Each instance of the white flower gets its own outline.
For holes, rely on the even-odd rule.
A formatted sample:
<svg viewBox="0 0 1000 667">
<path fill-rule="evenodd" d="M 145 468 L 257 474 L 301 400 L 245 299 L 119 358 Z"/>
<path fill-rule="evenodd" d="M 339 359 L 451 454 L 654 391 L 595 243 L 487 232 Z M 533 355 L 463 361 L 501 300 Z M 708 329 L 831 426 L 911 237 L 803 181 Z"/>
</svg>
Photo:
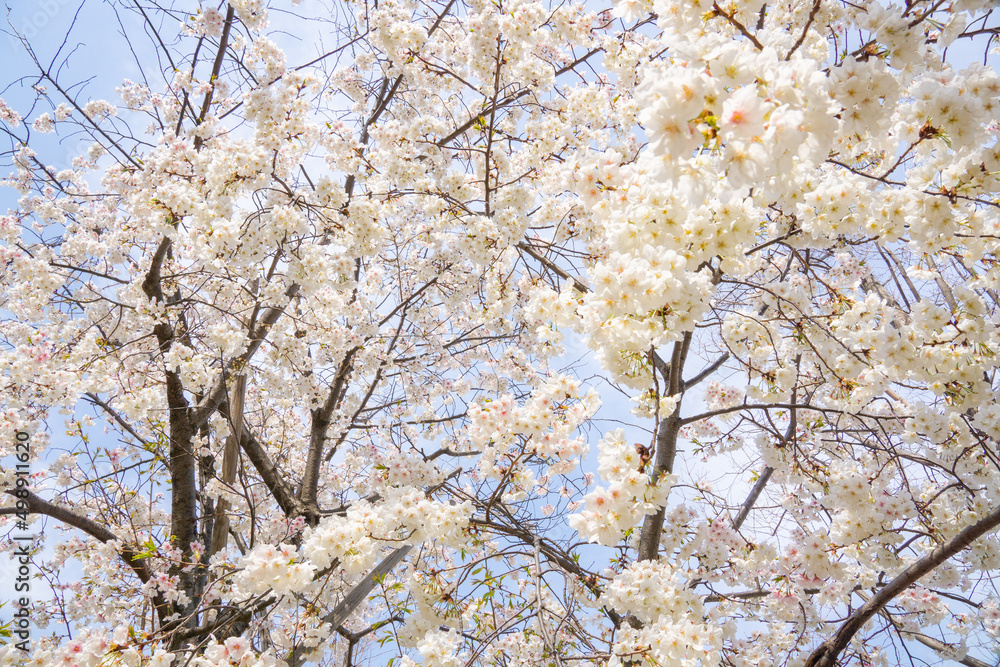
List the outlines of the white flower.
<svg viewBox="0 0 1000 667">
<path fill-rule="evenodd" d="M 764 132 L 763 119 L 767 108 L 764 101 L 760 98 L 756 84 L 740 87 L 724 101 L 722 113 L 719 119 L 720 128 L 723 138 L 728 141 L 732 139 L 749 140 L 762 136 Z"/>
</svg>

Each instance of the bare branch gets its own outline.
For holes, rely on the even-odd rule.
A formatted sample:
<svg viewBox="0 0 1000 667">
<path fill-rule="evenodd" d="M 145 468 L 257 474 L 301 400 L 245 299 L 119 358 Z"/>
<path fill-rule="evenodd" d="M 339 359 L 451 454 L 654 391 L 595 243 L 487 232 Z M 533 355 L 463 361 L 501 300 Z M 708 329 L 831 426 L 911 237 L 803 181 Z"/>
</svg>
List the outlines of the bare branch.
<svg viewBox="0 0 1000 667">
<path fill-rule="evenodd" d="M 977 539 L 1000 526 L 1000 508 L 997 508 L 978 521 L 966 527 L 956 535 L 910 566 L 879 591 L 865 604 L 853 612 L 837 631 L 835 635 L 818 647 L 809 657 L 805 663 L 805 667 L 835 667 L 838 656 L 849 644 L 851 640 L 867 621 L 875 615 L 894 598 L 947 560 L 970 546 Z"/>
</svg>

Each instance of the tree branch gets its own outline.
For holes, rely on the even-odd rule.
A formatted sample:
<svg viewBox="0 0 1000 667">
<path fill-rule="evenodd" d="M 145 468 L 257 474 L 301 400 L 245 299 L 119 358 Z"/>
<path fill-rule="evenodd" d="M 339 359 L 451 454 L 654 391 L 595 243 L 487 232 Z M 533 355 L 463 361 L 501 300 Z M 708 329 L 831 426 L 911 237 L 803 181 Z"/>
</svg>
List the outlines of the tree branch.
<svg viewBox="0 0 1000 667">
<path fill-rule="evenodd" d="M 102 525 L 91 519 L 42 499 L 30 491 L 7 489 L 6 493 L 27 502 L 27 513 L 48 516 L 80 530 L 103 543 L 122 540 L 121 538 Z M 139 553 L 136 549 L 123 545 L 118 551 L 119 557 L 136 575 L 144 585 L 153 577 L 142 558 L 137 558 Z M 152 600 L 161 623 L 170 612 L 166 602 L 158 592 Z M 15 507 L 0 508 L 0 515 L 10 515 L 18 513 L 19 509 Z"/>
<path fill-rule="evenodd" d="M 920 559 L 896 577 L 849 617 L 841 626 L 835 635 L 821 645 L 813 652 L 805 663 L 805 667 L 834 667 L 837 663 L 837 657 L 850 643 L 854 636 L 872 616 L 876 614 L 895 597 L 924 576 L 956 554 L 969 547 L 975 540 L 992 531 L 1000 524 L 1000 508 L 997 508 L 980 520 L 965 528 L 948 541 L 934 549 L 931 553 Z"/>
<path fill-rule="evenodd" d="M 225 442 L 220 479 L 225 486 L 232 486 L 236 477 L 239 447 L 242 440 L 244 406 L 247 380 L 247 376 L 244 372 L 236 377 L 229 405 L 231 406 L 231 420 L 230 424 L 231 432 Z M 225 498 L 219 498 L 215 508 L 215 515 L 208 555 L 211 556 L 226 547 L 230 523 L 228 515 L 229 503 Z"/>
<path fill-rule="evenodd" d="M 366 599 L 380 579 L 390 572 L 412 549 L 412 545 L 406 545 L 398 548 L 386 557 L 357 584 L 352 588 L 338 605 L 322 619 L 322 623 L 329 623 L 333 629 L 339 628 L 359 605 Z M 294 650 L 288 661 L 290 667 L 300 667 L 305 660 L 307 654 L 315 648 L 308 648 L 300 643 Z"/>
<path fill-rule="evenodd" d="M 240 443 L 242 449 L 281 509 L 287 517 L 292 518 L 302 514 L 301 503 L 297 500 L 293 491 L 281 474 L 258 439 L 246 428 Z M 219 408 L 224 417 L 231 420 L 232 416 L 228 405 L 224 403 Z"/>
<path fill-rule="evenodd" d="M 671 415 L 662 418 L 657 428 L 655 458 L 652 479 L 657 482 L 660 477 L 672 472 L 675 458 L 677 441 L 682 422 L 680 418 L 681 401 L 679 397 Z M 655 560 L 658 556 L 665 513 L 665 507 L 660 507 L 655 513 L 646 515 L 640 535 L 637 560 Z M 692 336 L 691 332 L 686 332 L 681 340 L 675 343 L 669 369 L 667 396 L 683 394 L 683 384 L 681 377 Z"/>
<path fill-rule="evenodd" d="M 226 372 L 221 373 L 214 386 L 195 407 L 191 408 L 191 421 L 195 428 L 200 428 L 209 418 L 216 409 L 225 401 L 227 393 L 226 387 L 227 371 L 238 371 L 248 364 L 265 340 L 269 331 L 285 311 L 286 306 L 269 308 L 265 313 L 257 326 L 250 335 L 250 340 L 244 353 L 232 359 L 226 366 Z M 300 287 L 296 284 L 292 284 L 285 292 L 285 296 L 289 299 L 294 298 Z"/>
</svg>

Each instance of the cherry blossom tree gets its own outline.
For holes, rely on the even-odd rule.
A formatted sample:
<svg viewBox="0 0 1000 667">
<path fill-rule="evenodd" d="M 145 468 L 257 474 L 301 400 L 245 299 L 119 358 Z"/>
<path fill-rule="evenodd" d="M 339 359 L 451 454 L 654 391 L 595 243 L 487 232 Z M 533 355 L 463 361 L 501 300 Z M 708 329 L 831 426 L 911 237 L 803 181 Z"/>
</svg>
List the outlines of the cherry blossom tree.
<svg viewBox="0 0 1000 667">
<path fill-rule="evenodd" d="M 990 63 L 1000 27 L 988 0 L 912 0 L 904 4 L 831 0 L 624 0 L 612 6 L 568 0 L 408 0 L 157 2 L 112 3 L 141 77 L 104 94 L 64 77 L 71 37 L 53 54 L 12 28 L 34 70 L 7 74 L 33 96 L 24 107 L 0 100 L 6 188 L 17 204 L 0 217 L 0 451 L 4 456 L 3 531 L 27 511 L 38 581 L 53 582 L 51 596 L 34 600 L 30 652 L 11 641 L 0 649 L 0 663 L 42 665 L 582 665 L 621 666 L 798 665 L 995 664 L 1000 628 L 1000 406 L 997 401 L 1000 336 L 1000 78 Z M 86 137 L 88 146 L 70 165 L 51 166 L 52 139 Z M 31 437 L 29 484 L 10 465 L 20 433 Z M 610 414 L 619 395 L 631 399 L 631 412 Z"/>
</svg>

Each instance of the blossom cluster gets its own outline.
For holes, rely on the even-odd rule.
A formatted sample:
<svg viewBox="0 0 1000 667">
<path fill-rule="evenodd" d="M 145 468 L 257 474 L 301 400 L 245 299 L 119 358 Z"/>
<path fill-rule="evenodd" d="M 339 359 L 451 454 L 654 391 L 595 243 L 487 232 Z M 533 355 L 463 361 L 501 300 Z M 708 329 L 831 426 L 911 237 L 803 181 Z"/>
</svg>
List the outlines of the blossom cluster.
<svg viewBox="0 0 1000 667">
<path fill-rule="evenodd" d="M 109 632 L 102 628 L 82 628 L 74 639 L 65 643 L 54 649 L 40 648 L 33 651 L 26 663 L 20 651 L 11 643 L 0 648 L 0 666 L 26 665 L 32 667 L 57 664 L 78 667 L 170 667 L 178 664 L 178 655 L 160 648 L 149 648 L 123 625 Z M 188 663 L 200 667 L 278 667 L 283 663 L 275 658 L 271 650 L 260 654 L 253 651 L 248 640 L 231 636 L 224 643 L 210 642 L 205 651 Z"/>
<path fill-rule="evenodd" d="M 443 544 L 460 543 L 471 512 L 469 504 L 448 504 L 427 499 L 421 490 L 412 488 L 388 489 L 384 503 L 374 506 L 362 500 L 352 505 L 345 516 L 332 516 L 325 519 L 314 529 L 308 530 L 304 536 L 302 552 L 309 562 L 321 569 L 328 567 L 336 561 L 349 573 L 357 573 L 371 567 L 379 556 L 381 546 L 386 544 L 417 543 L 433 538 Z"/>
<path fill-rule="evenodd" d="M 483 451 L 478 463 L 479 472 L 487 478 L 499 478 L 503 476 L 502 467 L 514 456 L 520 456 L 522 439 L 528 440 L 523 452 L 536 454 L 548 461 L 545 474 L 567 474 L 575 469 L 589 449 L 584 439 L 573 434 L 597 409 L 600 404 L 596 393 L 592 389 L 585 392 L 580 382 L 566 375 L 553 375 L 540 384 L 522 404 L 518 405 L 512 395 L 507 394 L 496 400 L 472 404 L 469 409 L 469 425 L 463 433 L 468 447 Z M 521 480 L 522 492 L 530 492 L 534 476 Z"/>
<path fill-rule="evenodd" d="M 665 505 L 672 486 L 677 478 L 673 475 L 662 475 L 653 480 L 646 470 L 647 461 L 643 460 L 638 446 L 627 443 L 623 429 L 607 433 L 599 443 L 599 472 L 602 478 L 609 483 L 607 487 L 598 486 L 584 497 L 584 510 L 578 514 L 570 515 L 569 524 L 585 538 L 603 545 L 614 545 L 620 540 L 624 532 L 633 527 L 647 514 L 653 513 Z"/>
</svg>

